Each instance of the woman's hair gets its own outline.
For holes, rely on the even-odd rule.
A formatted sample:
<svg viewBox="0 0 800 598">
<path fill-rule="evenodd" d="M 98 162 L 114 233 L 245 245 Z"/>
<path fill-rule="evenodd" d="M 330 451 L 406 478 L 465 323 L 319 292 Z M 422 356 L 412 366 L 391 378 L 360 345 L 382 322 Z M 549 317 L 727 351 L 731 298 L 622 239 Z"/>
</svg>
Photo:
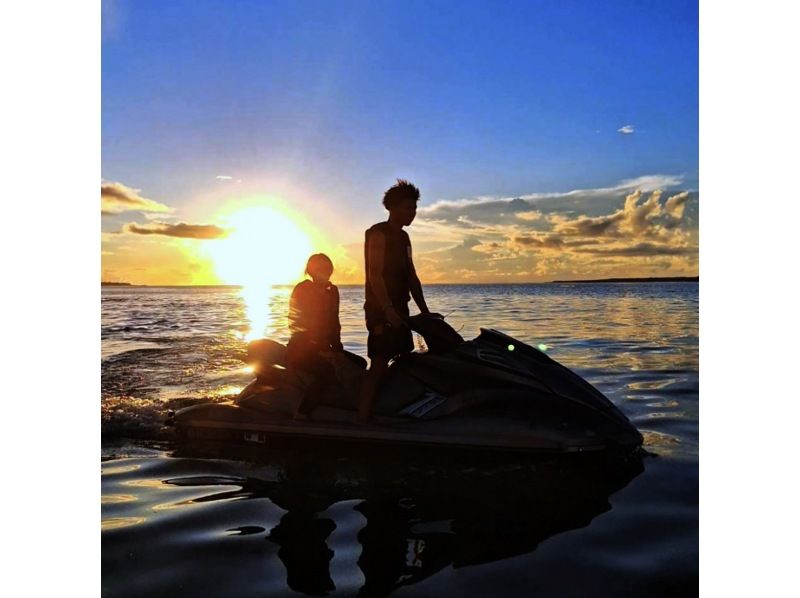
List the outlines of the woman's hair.
<svg viewBox="0 0 800 598">
<path fill-rule="evenodd" d="M 420 197 L 420 191 L 416 186 L 404 179 L 397 179 L 396 184 L 389 188 L 385 193 L 383 199 L 383 204 L 386 209 L 390 209 L 405 199 L 411 199 L 417 202 Z"/>
<path fill-rule="evenodd" d="M 333 264 L 329 257 L 323 253 L 319 253 L 311 255 L 307 262 L 305 273 L 309 274 L 311 270 L 326 266 L 333 272 L 334 268 Z"/>
</svg>

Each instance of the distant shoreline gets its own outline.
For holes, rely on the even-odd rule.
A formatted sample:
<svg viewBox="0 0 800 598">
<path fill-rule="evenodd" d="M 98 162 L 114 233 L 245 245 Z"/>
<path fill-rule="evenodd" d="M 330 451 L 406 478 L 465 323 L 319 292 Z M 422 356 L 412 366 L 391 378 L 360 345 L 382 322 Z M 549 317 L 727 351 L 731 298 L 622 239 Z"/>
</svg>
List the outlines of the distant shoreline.
<svg viewBox="0 0 800 598">
<path fill-rule="evenodd" d="M 557 280 L 541 282 L 502 282 L 480 283 L 467 282 L 459 283 L 426 283 L 424 287 L 433 286 L 502 286 L 556 284 L 589 284 L 612 283 L 650 283 L 673 282 L 699 282 L 699 276 L 694 277 L 648 277 L 595 279 L 575 280 Z M 242 285 L 150 285 L 114 282 L 102 282 L 100 286 L 142 288 L 241 288 Z M 341 288 L 356 287 L 363 287 L 363 283 L 343 283 L 336 285 Z M 271 285 L 278 288 L 293 288 L 293 284 Z"/>
<path fill-rule="evenodd" d="M 699 276 L 694 277 L 644 277 L 622 278 L 593 279 L 577 280 L 555 280 L 551 283 L 621 283 L 644 282 L 699 282 Z"/>
<path fill-rule="evenodd" d="M 157 284 L 136 284 L 124 282 L 101 282 L 101 287 L 110 286 L 120 286 L 136 288 L 240 288 L 244 285 L 217 284 L 201 285 L 179 285 Z M 287 284 L 285 285 L 273 285 L 271 286 L 286 287 L 290 287 L 294 285 Z"/>
</svg>

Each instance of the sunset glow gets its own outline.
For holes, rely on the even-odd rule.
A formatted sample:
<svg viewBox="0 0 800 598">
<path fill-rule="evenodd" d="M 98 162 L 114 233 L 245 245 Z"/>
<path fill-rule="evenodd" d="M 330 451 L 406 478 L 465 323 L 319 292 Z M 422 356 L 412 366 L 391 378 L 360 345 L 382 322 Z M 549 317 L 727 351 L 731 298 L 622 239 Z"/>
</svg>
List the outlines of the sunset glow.
<svg viewBox="0 0 800 598">
<path fill-rule="evenodd" d="M 397 5 L 343 10 L 339 3 L 315 3 L 313 20 L 306 17 L 302 3 L 247 3 L 232 10 L 243 35 L 228 35 L 214 3 L 185 3 L 162 12 L 142 2 L 124 2 L 121 19 L 103 47 L 103 158 L 101 184 L 101 281 L 149 286 L 239 284 L 251 289 L 298 281 L 308 254 L 323 251 L 333 260 L 335 284 L 364 284 L 364 230 L 388 217 L 380 198 L 398 177 L 410 179 L 422 191 L 417 216 L 407 231 L 412 241 L 415 267 L 423 284 L 541 283 L 562 280 L 640 277 L 693 277 L 699 275 L 698 77 L 696 3 L 670 3 L 671 11 L 604 3 L 601 11 L 588 3 L 565 10 L 559 3 L 459 3 L 458 18 L 482 31 L 480 52 L 471 26 L 453 27 L 451 12 Z M 619 45 L 620 33 L 648 31 Z M 549 32 L 569 32 L 554 45 Z M 193 20 L 188 31 L 179 15 Z M 521 58 L 526 68 L 508 66 Z"/>
<path fill-rule="evenodd" d="M 241 295 L 244 302 L 250 327 L 245 336 L 245 340 L 252 340 L 269 334 L 272 329 L 271 312 L 268 305 L 280 290 L 272 287 L 293 283 L 302 278 L 306 261 L 313 251 L 311 237 L 288 215 L 271 205 L 258 205 L 237 210 L 222 220 L 228 233 L 224 238 L 209 241 L 205 248 L 212 261 L 217 276 L 224 284 L 242 285 Z"/>
</svg>

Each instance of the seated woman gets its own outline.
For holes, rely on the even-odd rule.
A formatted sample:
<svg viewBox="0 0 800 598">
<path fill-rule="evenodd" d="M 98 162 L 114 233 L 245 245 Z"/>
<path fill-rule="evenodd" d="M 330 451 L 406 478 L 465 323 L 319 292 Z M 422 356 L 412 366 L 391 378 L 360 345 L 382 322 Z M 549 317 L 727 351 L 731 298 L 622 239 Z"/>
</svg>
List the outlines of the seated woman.
<svg viewBox="0 0 800 598">
<path fill-rule="evenodd" d="M 295 415 L 295 419 L 308 419 L 319 402 L 325 389 L 334 382 L 336 376 L 334 367 L 322 354 L 328 352 L 339 352 L 343 351 L 340 335 L 341 327 L 339 319 L 339 289 L 329 281 L 334 269 L 329 257 L 322 253 L 312 255 L 307 262 L 306 273 L 311 279 L 302 281 L 295 286 L 290 299 L 289 312 L 289 327 L 291 334 L 287 347 L 287 366 L 310 373 L 313 377 L 313 381 L 303 397 Z"/>
</svg>

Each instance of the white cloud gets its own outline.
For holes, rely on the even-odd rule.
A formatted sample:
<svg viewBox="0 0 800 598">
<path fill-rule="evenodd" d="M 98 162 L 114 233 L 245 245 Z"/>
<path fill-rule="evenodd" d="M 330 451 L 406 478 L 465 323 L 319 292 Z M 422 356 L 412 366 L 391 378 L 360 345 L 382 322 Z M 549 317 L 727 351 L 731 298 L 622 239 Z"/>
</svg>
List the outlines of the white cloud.
<svg viewBox="0 0 800 598">
<path fill-rule="evenodd" d="M 672 189 L 682 184 L 684 176 L 668 174 L 650 174 L 622 181 L 611 187 L 588 189 L 577 189 L 565 192 L 535 193 L 513 197 L 492 197 L 482 196 L 468 199 L 440 200 L 418 209 L 418 216 L 421 221 L 474 229 L 482 226 L 513 225 L 523 220 L 535 225 L 544 219 L 535 214 L 579 212 L 589 215 L 604 215 L 621 206 L 626 196 L 635 191 L 647 193 L 659 190 Z"/>
<path fill-rule="evenodd" d="M 232 176 L 226 175 L 217 175 L 215 178 L 218 180 L 232 180 L 233 178 Z"/>
<path fill-rule="evenodd" d="M 673 188 L 682 184 L 684 179 L 683 175 L 671 175 L 656 174 L 652 175 L 646 175 L 621 181 L 615 189 L 624 190 L 648 192 Z"/>
<path fill-rule="evenodd" d="M 617 130 L 620 134 L 627 135 L 634 134 L 635 130 L 633 125 L 625 125 L 623 126 Z"/>
</svg>

